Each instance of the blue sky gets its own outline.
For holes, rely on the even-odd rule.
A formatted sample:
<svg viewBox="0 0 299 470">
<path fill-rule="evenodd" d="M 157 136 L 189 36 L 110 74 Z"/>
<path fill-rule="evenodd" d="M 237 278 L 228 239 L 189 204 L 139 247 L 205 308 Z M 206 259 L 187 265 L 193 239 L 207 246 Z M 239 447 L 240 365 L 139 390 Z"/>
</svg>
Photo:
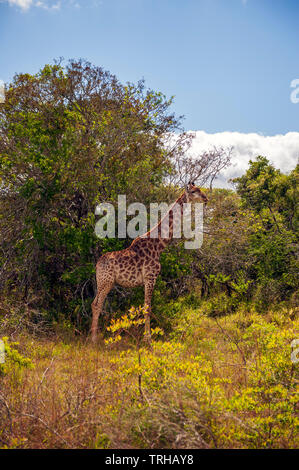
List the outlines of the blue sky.
<svg viewBox="0 0 299 470">
<path fill-rule="evenodd" d="M 169 96 L 175 95 L 174 112 L 185 115 L 184 128 L 192 130 L 202 130 L 208 133 L 224 132 L 255 133 L 271 136 L 299 130 L 299 104 L 290 102 L 291 80 L 299 77 L 299 1 L 295 0 L 70 0 L 0 0 L 0 36 L 1 42 L 0 67 L 0 78 L 8 82 L 15 72 L 36 72 L 42 65 L 62 56 L 67 59 L 82 57 L 115 73 L 121 81 L 136 81 L 144 76 L 148 86 Z"/>
</svg>

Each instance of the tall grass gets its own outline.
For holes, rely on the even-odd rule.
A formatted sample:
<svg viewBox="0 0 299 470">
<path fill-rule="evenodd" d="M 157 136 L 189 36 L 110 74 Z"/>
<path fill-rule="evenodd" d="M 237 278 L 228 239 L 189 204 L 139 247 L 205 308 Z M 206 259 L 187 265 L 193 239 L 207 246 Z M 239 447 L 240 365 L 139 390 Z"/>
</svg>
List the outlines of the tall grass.
<svg viewBox="0 0 299 470">
<path fill-rule="evenodd" d="M 101 341 L 94 347 L 85 339 L 62 333 L 42 336 L 20 331 L 14 335 L 19 344 L 12 344 L 10 339 L 5 340 L 10 351 L 0 372 L 0 447 L 5 448 L 263 448 L 297 448 L 298 412 L 298 366 L 291 361 L 291 341 L 298 336 L 298 321 L 294 311 L 269 312 L 262 316 L 254 312 L 244 311 L 218 318 L 206 317 L 204 306 L 198 309 L 186 308 L 177 318 L 172 333 L 154 339 L 151 347 L 134 340 L 134 335 L 142 325 L 136 323 L 118 331 L 115 325 L 110 331 L 117 331 L 117 341 Z M 131 335 L 126 334 L 132 326 Z"/>
</svg>

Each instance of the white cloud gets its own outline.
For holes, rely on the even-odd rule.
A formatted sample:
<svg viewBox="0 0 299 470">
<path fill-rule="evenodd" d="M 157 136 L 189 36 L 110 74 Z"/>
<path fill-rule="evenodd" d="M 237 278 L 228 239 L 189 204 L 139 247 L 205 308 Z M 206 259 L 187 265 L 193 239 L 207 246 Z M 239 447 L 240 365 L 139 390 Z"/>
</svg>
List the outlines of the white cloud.
<svg viewBox="0 0 299 470">
<path fill-rule="evenodd" d="M 79 2 L 75 0 L 69 0 L 69 4 L 74 7 L 74 8 L 79 9 L 81 6 Z"/>
<path fill-rule="evenodd" d="M 49 11 L 52 10 L 59 10 L 61 6 L 61 2 L 60 1 L 54 2 L 56 3 L 51 3 L 43 1 L 36 1 L 34 4 L 34 6 L 41 8 L 42 8 Z"/>
<path fill-rule="evenodd" d="M 8 3 L 9 6 L 16 7 L 22 11 L 25 12 L 29 10 L 32 7 L 40 8 L 45 10 L 50 11 L 60 10 L 61 6 L 61 1 L 59 0 L 0 0 L 1 2 Z M 76 8 L 80 6 L 78 2 L 74 2 L 73 0 L 69 0 L 68 3 Z"/>
<path fill-rule="evenodd" d="M 63 7 L 67 7 L 72 8 L 78 10 L 82 7 L 97 8 L 103 4 L 103 0 L 85 0 L 84 2 L 80 0 L 0 0 L 0 3 L 5 3 L 12 7 L 16 7 L 19 11 L 26 12 L 32 8 L 36 8 L 43 9 L 49 11 L 55 11 L 59 10 Z"/>
<path fill-rule="evenodd" d="M 16 6 L 20 8 L 24 11 L 28 10 L 32 5 L 33 4 L 33 0 L 8 0 L 9 5 L 12 6 Z"/>
<path fill-rule="evenodd" d="M 299 152 L 299 132 L 290 132 L 284 135 L 265 136 L 255 133 L 250 133 L 246 134 L 237 132 L 221 132 L 213 134 L 209 134 L 203 131 L 196 131 L 190 152 L 195 155 L 215 147 L 222 147 L 226 148 L 233 147 L 232 160 L 232 165 L 227 169 L 223 171 L 221 175 L 215 183 L 215 186 L 229 186 L 228 179 L 242 175 L 248 167 L 249 159 L 253 160 L 259 155 L 266 156 L 275 167 L 280 169 L 282 172 L 287 173 L 293 169 L 298 162 Z"/>
</svg>

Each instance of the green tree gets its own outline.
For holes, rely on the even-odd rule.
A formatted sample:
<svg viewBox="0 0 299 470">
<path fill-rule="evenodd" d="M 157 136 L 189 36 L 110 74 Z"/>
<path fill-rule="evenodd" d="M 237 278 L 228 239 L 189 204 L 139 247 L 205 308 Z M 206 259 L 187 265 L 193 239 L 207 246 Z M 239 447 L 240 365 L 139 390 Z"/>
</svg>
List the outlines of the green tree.
<svg viewBox="0 0 299 470">
<path fill-rule="evenodd" d="M 255 261 L 253 268 L 253 274 L 259 286 L 259 299 L 262 304 L 287 299 L 298 287 L 297 273 L 298 269 L 297 255 L 298 251 L 298 166 L 288 175 L 284 175 L 278 170 L 264 157 L 258 157 L 256 161 L 251 161 L 247 172 L 241 177 L 234 180 L 237 186 L 237 191 L 241 198 L 243 207 L 252 209 L 255 216 L 255 220 L 252 225 L 252 231 L 249 238 L 250 244 L 248 252 Z"/>
<path fill-rule="evenodd" d="M 18 74 L 7 88 L 5 103 L 0 105 L 0 250 L 1 288 L 15 295 L 22 295 L 31 305 L 65 311 L 78 312 L 82 310 L 82 298 L 92 299 L 94 265 L 99 253 L 108 249 L 121 249 L 126 240 L 98 240 L 94 233 L 95 218 L 94 213 L 97 202 L 105 201 L 115 202 L 118 194 L 127 194 L 128 203 L 136 199 L 146 202 L 154 199 L 164 176 L 172 172 L 171 158 L 188 146 L 189 139 L 181 132 L 169 153 L 165 145 L 165 135 L 181 130 L 180 121 L 168 110 L 172 102 L 160 93 L 146 89 L 143 82 L 123 85 L 110 73 L 85 61 L 70 61 L 64 68 L 61 63 L 45 66 L 36 75 Z"/>
</svg>

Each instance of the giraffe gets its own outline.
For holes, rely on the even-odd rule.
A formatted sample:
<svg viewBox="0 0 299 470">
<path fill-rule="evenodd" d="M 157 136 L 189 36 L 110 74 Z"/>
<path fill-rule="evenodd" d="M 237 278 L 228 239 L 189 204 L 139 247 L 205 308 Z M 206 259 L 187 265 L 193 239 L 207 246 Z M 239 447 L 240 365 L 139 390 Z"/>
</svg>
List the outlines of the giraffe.
<svg viewBox="0 0 299 470">
<path fill-rule="evenodd" d="M 159 260 L 162 252 L 173 237 L 173 226 L 174 220 L 179 211 L 182 213 L 184 203 L 198 201 L 207 203 L 208 198 L 200 189 L 190 182 L 186 187 L 184 191 L 174 203 L 158 224 L 154 226 L 151 230 L 142 235 L 135 238 L 128 248 L 118 251 L 106 253 L 100 257 L 96 265 L 96 272 L 97 292 L 94 300 L 92 303 L 92 315 L 91 336 L 92 342 L 95 342 L 97 337 L 98 319 L 103 307 L 106 297 L 115 284 L 131 288 L 144 285 L 144 304 L 146 308 L 145 319 L 145 337 L 149 342 L 151 335 L 150 330 L 151 300 L 156 280 L 160 272 L 161 266 Z M 168 216 L 167 225 L 163 223 Z"/>
</svg>

